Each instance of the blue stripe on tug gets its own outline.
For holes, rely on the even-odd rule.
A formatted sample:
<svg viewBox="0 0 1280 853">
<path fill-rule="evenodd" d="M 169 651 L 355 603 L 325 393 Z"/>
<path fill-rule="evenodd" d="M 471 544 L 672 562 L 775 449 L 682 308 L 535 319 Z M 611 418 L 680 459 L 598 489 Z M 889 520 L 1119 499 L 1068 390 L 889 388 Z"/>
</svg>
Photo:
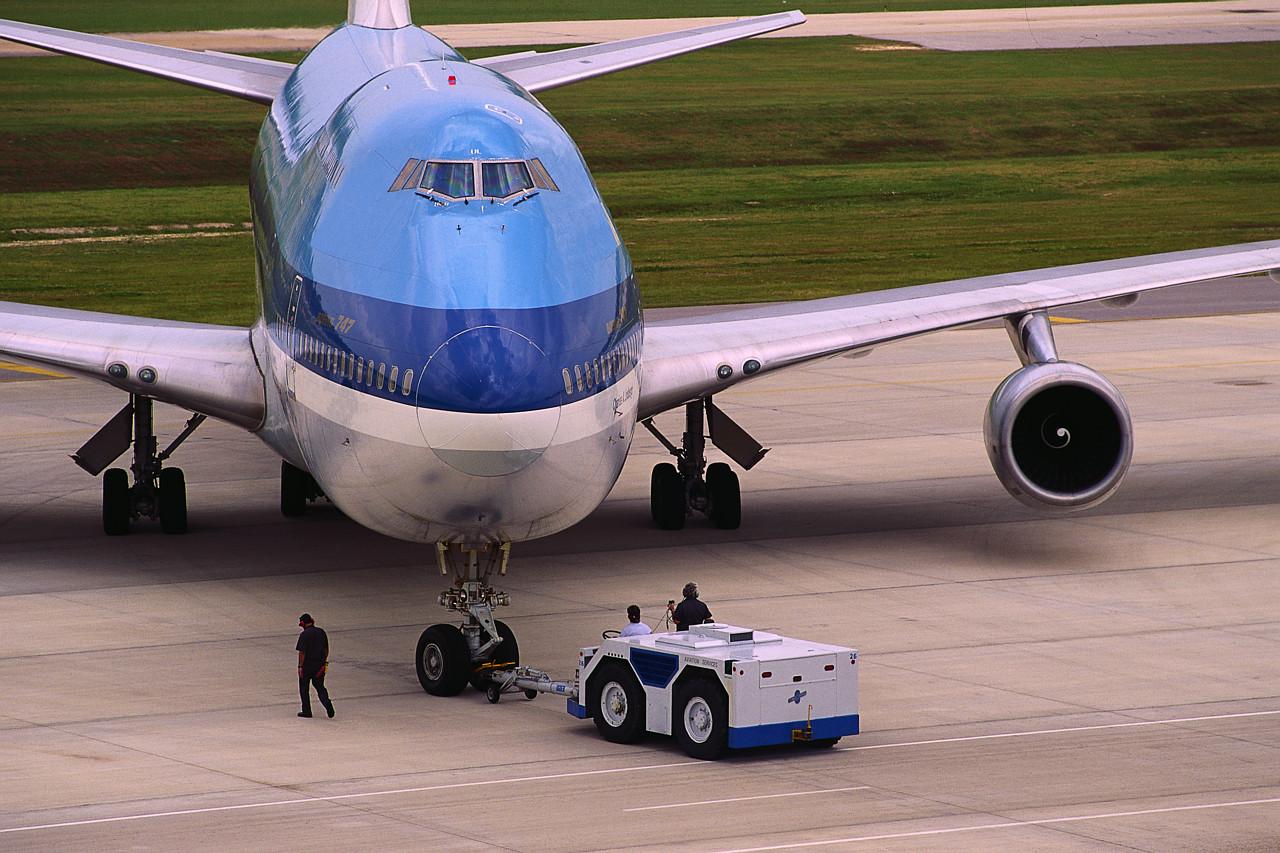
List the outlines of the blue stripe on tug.
<svg viewBox="0 0 1280 853">
<path fill-rule="evenodd" d="M 680 666 L 680 659 L 678 655 L 666 653 L 641 648 L 631 647 L 630 652 L 630 662 L 643 685 L 664 689 L 673 679 Z"/>
<path fill-rule="evenodd" d="M 792 732 L 806 727 L 805 719 L 791 722 L 778 723 L 747 727 L 730 727 L 728 735 L 728 747 L 737 749 L 793 743 Z M 810 737 L 814 740 L 820 740 L 858 734 L 860 723 L 859 714 L 811 720 L 812 732 Z"/>
<path fill-rule="evenodd" d="M 566 709 L 569 714 L 579 719 L 587 719 L 588 715 L 586 707 L 580 704 L 571 697 L 566 700 Z"/>
</svg>

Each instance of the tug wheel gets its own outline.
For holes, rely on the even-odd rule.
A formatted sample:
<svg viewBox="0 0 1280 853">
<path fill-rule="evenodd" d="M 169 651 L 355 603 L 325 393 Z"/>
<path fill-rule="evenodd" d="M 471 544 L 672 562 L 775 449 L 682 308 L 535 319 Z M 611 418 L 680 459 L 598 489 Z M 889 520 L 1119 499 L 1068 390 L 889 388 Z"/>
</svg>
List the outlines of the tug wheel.
<svg viewBox="0 0 1280 853">
<path fill-rule="evenodd" d="M 587 691 L 589 711 L 601 736 L 614 743 L 633 743 L 641 739 L 645 732 L 645 692 L 628 666 L 619 662 L 607 661 L 601 664 L 589 679 Z"/>
<path fill-rule="evenodd" d="M 672 730 L 678 743 L 690 757 L 702 760 L 713 760 L 721 756 L 727 748 L 728 722 L 727 699 L 721 686 L 709 677 L 697 676 L 678 684 L 674 692 Z"/>
</svg>

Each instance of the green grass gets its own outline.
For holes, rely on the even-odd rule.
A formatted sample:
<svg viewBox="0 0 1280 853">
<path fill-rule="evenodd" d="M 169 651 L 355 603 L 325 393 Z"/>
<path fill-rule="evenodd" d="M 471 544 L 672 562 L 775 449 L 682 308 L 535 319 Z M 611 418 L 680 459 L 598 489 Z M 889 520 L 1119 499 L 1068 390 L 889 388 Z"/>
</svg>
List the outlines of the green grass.
<svg viewBox="0 0 1280 853">
<path fill-rule="evenodd" d="M 86 31 L 119 32 L 335 25 L 346 18 L 346 3 L 341 0 L 210 0 L 206 2 L 175 2 L 171 0 L 4 0 L 0 12 L 4 18 Z M 616 0 L 603 4 L 581 0 L 497 0 L 481 3 L 458 0 L 418 0 L 413 4 L 415 21 L 424 25 L 453 23 L 714 16 L 740 16 L 773 13 L 798 8 L 810 14 L 825 13 L 900 11 L 1024 6 L 1023 0 L 805 0 L 793 4 L 776 0 L 697 0 L 688 3 L 669 0 Z M 1135 2 L 1126 0 L 1061 0 L 1052 5 L 1090 5 L 1109 2 Z"/>
<path fill-rule="evenodd" d="M 854 39 L 767 41 L 733 46 L 547 93 L 543 99 L 579 142 L 628 243 L 649 306 L 805 298 L 1109 257 L 1280 237 L 1280 45 L 1265 44 L 1010 53 L 857 52 Z M 85 236 L 148 233 L 148 226 L 244 221 L 249 216 L 244 183 L 261 108 L 67 59 L 0 61 L 0 244 L 54 238 L 15 229 L 79 227 Z M 250 238 L 242 234 L 203 239 L 54 245 L 0 245 L 0 298 L 216 322 L 248 323 L 256 312 Z"/>
<path fill-rule="evenodd" d="M 855 39 L 767 40 L 728 46 L 544 94 L 544 101 L 575 137 L 592 167 L 601 173 L 639 169 L 925 161 L 1280 145 L 1280 46 L 1271 43 L 1101 50 L 971 53 L 859 51 Z M 31 59 L 0 62 L 0 191 L 110 187 L 223 184 L 243 181 L 263 111 L 254 105 L 70 59 Z"/>
</svg>

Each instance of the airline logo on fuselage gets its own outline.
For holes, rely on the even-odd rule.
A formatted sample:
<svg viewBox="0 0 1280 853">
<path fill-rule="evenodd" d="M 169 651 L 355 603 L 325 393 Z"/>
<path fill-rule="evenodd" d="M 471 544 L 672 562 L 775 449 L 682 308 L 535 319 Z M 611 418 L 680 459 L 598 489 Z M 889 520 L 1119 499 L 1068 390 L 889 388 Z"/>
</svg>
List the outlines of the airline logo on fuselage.
<svg viewBox="0 0 1280 853">
<path fill-rule="evenodd" d="M 625 324 L 628 314 L 628 305 L 624 302 L 619 306 L 618 311 L 614 319 L 605 324 L 605 333 L 611 335 Z"/>
</svg>

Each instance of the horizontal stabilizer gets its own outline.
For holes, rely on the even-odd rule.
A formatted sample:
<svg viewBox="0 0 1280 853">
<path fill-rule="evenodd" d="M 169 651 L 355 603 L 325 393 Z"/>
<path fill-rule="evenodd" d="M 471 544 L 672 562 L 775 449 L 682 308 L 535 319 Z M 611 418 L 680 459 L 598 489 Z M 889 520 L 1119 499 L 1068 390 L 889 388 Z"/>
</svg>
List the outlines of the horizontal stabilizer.
<svg viewBox="0 0 1280 853">
<path fill-rule="evenodd" d="M 805 17 L 800 11 L 789 11 L 667 33 L 531 55 L 527 52 L 476 60 L 475 64 L 483 65 L 515 81 L 531 92 L 538 92 L 737 40 L 805 23 Z"/>
<path fill-rule="evenodd" d="M 101 35 L 82 33 L 0 19 L 0 38 L 155 76 L 264 104 L 272 102 L 295 67 L 283 62 L 211 52 L 202 52 L 142 43 Z"/>
</svg>

